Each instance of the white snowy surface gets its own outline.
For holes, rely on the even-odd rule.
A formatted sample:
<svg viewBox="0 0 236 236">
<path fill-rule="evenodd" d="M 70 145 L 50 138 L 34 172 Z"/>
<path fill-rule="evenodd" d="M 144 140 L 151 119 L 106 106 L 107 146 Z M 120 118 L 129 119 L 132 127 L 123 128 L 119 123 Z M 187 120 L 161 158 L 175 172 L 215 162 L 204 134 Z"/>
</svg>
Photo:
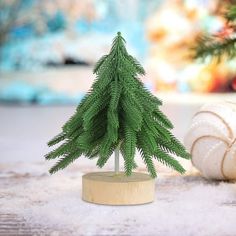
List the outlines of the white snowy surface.
<svg viewBox="0 0 236 236">
<path fill-rule="evenodd" d="M 0 213 L 13 213 L 25 219 L 27 224 L 32 225 L 39 225 L 43 228 L 51 229 L 55 229 L 56 235 L 65 235 L 59 232 L 68 232 L 68 235 L 169 235 L 173 236 L 178 235 L 204 235 L 208 236 L 213 235 L 232 236 L 236 235 L 236 183 L 206 181 L 201 177 L 195 174 L 185 176 L 181 176 L 168 173 L 164 173 L 160 174 L 156 181 L 156 192 L 155 201 L 151 204 L 132 206 L 106 206 L 87 203 L 81 200 L 81 177 L 83 173 L 77 166 L 73 166 L 68 170 L 52 176 L 47 174 L 47 166 L 43 163 L 26 164 L 22 163 L 9 164 L 0 165 Z M 90 167 L 84 169 L 91 171 Z"/>
</svg>

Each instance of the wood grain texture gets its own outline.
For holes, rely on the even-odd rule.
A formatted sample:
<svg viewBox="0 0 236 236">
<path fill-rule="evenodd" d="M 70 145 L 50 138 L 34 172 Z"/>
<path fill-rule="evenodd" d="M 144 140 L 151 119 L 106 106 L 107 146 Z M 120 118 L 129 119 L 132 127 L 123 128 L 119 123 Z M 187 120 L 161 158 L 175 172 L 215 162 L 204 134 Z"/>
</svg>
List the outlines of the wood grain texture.
<svg viewBox="0 0 236 236">
<path fill-rule="evenodd" d="M 133 173 L 130 177 L 125 176 L 124 172 L 119 172 L 118 176 L 114 172 L 95 172 L 86 174 L 82 178 L 82 199 L 85 201 L 98 204 L 113 205 L 133 205 L 149 203 L 153 201 L 155 192 L 154 181 L 149 175 L 142 173 Z"/>
</svg>

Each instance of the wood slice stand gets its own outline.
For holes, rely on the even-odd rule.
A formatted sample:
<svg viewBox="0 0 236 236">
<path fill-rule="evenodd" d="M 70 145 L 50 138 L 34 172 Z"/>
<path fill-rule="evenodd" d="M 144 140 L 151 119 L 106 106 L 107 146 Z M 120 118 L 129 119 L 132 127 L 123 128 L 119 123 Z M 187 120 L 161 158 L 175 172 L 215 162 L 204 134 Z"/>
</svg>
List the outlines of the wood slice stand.
<svg viewBox="0 0 236 236">
<path fill-rule="evenodd" d="M 82 199 L 85 201 L 98 204 L 113 205 L 132 205 L 149 203 L 154 200 L 155 188 L 154 180 L 149 175 L 142 173 L 138 173 L 134 172 L 130 177 L 125 176 L 124 172 L 120 172 L 116 175 L 115 172 L 94 172 L 83 175 L 82 180 Z"/>
</svg>

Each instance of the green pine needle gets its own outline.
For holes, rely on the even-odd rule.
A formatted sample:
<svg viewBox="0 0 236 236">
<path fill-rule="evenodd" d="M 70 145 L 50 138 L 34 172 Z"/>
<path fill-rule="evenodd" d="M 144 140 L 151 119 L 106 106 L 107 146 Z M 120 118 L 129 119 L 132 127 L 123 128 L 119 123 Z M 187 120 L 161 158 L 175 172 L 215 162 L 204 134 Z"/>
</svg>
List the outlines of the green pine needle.
<svg viewBox="0 0 236 236">
<path fill-rule="evenodd" d="M 157 147 L 156 155 L 153 157 L 163 164 L 177 171 L 182 174 L 185 173 L 185 170 L 178 161 L 171 156 L 169 154 L 162 150 L 158 148 Z"/>
<path fill-rule="evenodd" d="M 65 135 L 64 133 L 61 133 L 59 134 L 52 139 L 48 142 L 48 146 L 52 146 L 64 140 L 66 136 Z"/>
<path fill-rule="evenodd" d="M 74 161 L 81 155 L 81 152 L 79 151 L 75 152 L 74 152 L 65 156 L 64 158 L 60 158 L 59 160 L 49 171 L 50 174 L 56 173 L 58 171 L 65 168 Z"/>
<path fill-rule="evenodd" d="M 125 172 L 128 176 L 132 174 L 132 171 L 135 165 L 134 163 L 134 159 L 136 146 L 136 132 L 133 131 L 130 127 L 126 125 L 124 129 L 125 135 L 125 137 L 124 142 L 123 142 L 121 147 L 125 163 Z"/>
</svg>

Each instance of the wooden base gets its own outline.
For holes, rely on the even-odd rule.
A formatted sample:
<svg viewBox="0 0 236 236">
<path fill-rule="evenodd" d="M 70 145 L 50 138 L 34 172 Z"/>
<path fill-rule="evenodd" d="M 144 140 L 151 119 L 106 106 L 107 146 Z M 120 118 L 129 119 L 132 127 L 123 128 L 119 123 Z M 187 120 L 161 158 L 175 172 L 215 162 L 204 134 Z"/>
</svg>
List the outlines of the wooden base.
<svg viewBox="0 0 236 236">
<path fill-rule="evenodd" d="M 155 187 L 154 180 L 149 175 L 142 173 L 132 173 L 130 177 L 125 176 L 124 172 L 119 172 L 119 174 L 115 174 L 115 172 L 94 172 L 83 175 L 82 180 L 82 200 L 93 203 L 109 205 L 132 205 L 149 203 L 154 200 Z"/>
</svg>

